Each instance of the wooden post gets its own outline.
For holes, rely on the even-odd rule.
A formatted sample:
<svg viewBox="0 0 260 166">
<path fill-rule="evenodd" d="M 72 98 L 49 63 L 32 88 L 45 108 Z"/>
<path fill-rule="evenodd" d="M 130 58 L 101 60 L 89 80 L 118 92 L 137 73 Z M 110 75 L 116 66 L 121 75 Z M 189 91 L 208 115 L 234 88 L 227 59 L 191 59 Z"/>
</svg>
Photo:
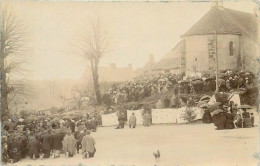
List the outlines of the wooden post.
<svg viewBox="0 0 260 166">
<path fill-rule="evenodd" d="M 218 32 L 214 31 L 215 35 L 215 51 L 216 65 L 216 93 L 220 92 L 219 91 L 218 75 L 218 61 L 217 46 L 217 33 Z"/>
</svg>

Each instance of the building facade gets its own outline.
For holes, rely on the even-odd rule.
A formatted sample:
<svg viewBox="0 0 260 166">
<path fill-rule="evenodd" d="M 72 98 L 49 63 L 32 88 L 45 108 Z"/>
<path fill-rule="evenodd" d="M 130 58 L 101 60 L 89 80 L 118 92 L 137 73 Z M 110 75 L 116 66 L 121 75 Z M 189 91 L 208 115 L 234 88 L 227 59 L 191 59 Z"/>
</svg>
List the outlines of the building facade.
<svg viewBox="0 0 260 166">
<path fill-rule="evenodd" d="M 239 68 L 238 69 L 250 70 L 256 73 L 258 70 L 258 49 L 257 45 L 258 41 L 257 16 L 252 14 L 242 12 L 221 7 L 215 6 L 207 13 L 181 37 L 184 42 L 185 40 L 185 50 L 183 55 L 180 55 L 184 61 L 182 69 L 185 70 L 187 75 L 194 73 L 214 72 L 216 69 L 216 58 L 218 58 L 218 66 L 219 70 Z"/>
</svg>

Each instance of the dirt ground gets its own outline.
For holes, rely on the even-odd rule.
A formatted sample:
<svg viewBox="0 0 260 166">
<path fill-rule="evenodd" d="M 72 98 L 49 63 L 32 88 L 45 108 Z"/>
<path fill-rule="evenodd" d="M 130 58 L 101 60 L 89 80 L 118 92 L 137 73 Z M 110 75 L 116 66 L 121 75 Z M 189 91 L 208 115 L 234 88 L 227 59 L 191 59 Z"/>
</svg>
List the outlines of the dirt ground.
<svg viewBox="0 0 260 166">
<path fill-rule="evenodd" d="M 222 130 L 215 130 L 214 124 L 192 124 L 190 125 L 156 125 L 149 127 L 137 126 L 137 129 L 130 129 L 127 125 L 125 129 L 116 130 L 112 127 L 104 127 L 98 128 L 98 132 L 92 134 L 96 140 L 96 147 L 97 151 L 94 158 L 88 159 L 82 159 L 81 155 L 77 154 L 72 158 L 65 158 L 63 153 L 60 158 L 52 159 L 42 159 L 33 160 L 29 159 L 24 159 L 13 165 L 25 165 L 81 165 L 139 165 L 143 166 L 148 165 L 161 165 L 186 166 L 190 165 L 209 166 L 257 166 L 259 156 L 258 141 L 258 127 L 244 129 Z M 160 150 L 161 154 L 161 159 L 157 162 L 152 154 L 157 150 Z"/>
</svg>

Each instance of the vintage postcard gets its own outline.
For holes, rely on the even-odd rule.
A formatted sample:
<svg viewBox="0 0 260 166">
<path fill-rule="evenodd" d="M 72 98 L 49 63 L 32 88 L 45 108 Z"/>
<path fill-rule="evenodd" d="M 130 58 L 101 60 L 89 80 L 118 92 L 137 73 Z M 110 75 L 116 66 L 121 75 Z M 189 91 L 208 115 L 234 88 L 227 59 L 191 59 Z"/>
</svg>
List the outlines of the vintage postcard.
<svg viewBox="0 0 260 166">
<path fill-rule="evenodd" d="M 51 166 L 93 166 L 152 166 L 256 166 L 260 160 L 258 127 L 259 121 L 258 87 L 259 53 L 259 3 L 255 1 L 226 1 L 222 0 L 194 1 L 65 1 L 13 1 L 2 0 L 1 5 L 1 145 L 1 165 L 20 166 L 34 165 Z"/>
</svg>

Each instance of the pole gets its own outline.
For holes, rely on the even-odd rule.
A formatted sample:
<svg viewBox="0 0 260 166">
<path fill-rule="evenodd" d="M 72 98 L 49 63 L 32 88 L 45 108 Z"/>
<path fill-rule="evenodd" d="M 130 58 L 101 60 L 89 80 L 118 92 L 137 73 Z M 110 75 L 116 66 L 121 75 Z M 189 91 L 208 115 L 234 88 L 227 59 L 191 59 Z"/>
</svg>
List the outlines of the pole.
<svg viewBox="0 0 260 166">
<path fill-rule="evenodd" d="M 218 75 L 218 61 L 217 46 L 217 33 L 218 32 L 214 31 L 215 33 L 215 51 L 216 65 L 216 93 L 220 92 L 219 91 Z"/>
</svg>

